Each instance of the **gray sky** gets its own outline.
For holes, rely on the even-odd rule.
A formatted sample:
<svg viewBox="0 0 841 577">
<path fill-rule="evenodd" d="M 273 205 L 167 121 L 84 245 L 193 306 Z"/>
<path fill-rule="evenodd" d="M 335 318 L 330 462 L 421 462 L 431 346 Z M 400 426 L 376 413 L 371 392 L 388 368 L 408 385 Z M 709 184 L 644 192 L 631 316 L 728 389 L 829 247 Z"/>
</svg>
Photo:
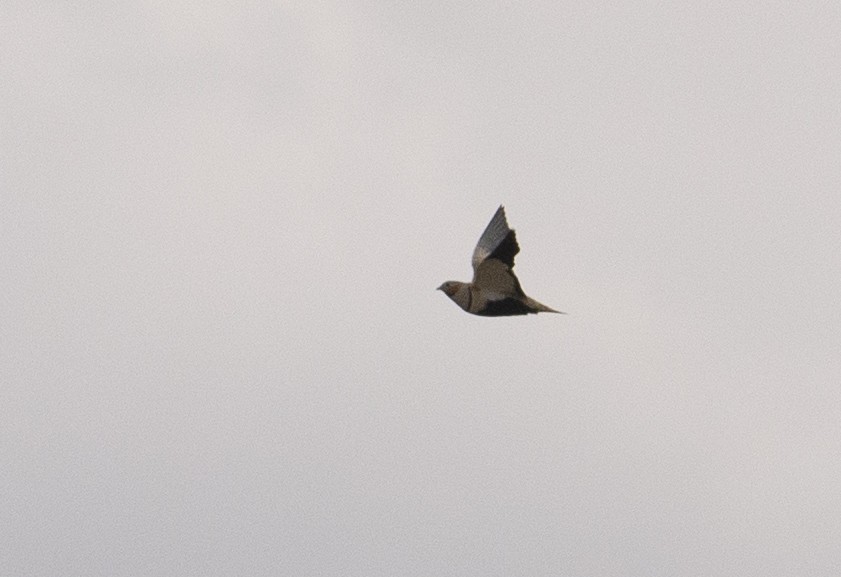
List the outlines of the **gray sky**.
<svg viewBox="0 0 841 577">
<path fill-rule="evenodd" d="M 317 2 L 11 2 L 0 6 L 0 296 L 0 570 L 4 575 L 199 576 L 836 576 L 841 570 L 841 76 L 841 8 L 833 2 L 589 3 Z M 529 295 L 570 315 L 491 319 L 471 317 L 433 289 L 446 279 L 469 280 L 472 246 L 501 202 L 522 245 L 516 270 Z"/>
</svg>

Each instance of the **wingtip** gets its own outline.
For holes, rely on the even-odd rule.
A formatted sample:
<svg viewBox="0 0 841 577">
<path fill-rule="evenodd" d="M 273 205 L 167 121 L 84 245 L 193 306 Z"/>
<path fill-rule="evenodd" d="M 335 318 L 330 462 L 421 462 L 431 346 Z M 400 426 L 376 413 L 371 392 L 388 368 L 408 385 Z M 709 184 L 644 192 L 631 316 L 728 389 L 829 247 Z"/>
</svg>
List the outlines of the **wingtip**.
<svg viewBox="0 0 841 577">
<path fill-rule="evenodd" d="M 501 222 L 508 230 L 512 230 L 509 225 L 507 220 L 507 216 L 504 205 L 500 204 L 497 210 L 492 217 L 491 222 L 492 223 L 497 220 L 501 217 Z"/>
</svg>

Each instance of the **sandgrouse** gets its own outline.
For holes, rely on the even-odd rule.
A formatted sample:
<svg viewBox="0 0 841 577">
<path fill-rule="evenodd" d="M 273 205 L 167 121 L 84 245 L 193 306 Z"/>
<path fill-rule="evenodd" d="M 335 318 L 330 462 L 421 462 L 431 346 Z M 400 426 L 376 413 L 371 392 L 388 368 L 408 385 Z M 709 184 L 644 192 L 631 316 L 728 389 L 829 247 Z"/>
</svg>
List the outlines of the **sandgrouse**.
<svg viewBox="0 0 841 577">
<path fill-rule="evenodd" d="M 503 206 L 500 206 L 483 233 L 473 253 L 472 264 L 474 275 L 471 283 L 452 281 L 445 282 L 438 288 L 463 309 L 469 313 L 482 316 L 502 316 L 523 315 L 541 312 L 561 313 L 544 305 L 525 295 L 513 270 L 515 255 L 520 251 L 516 238 L 515 231 L 509 228 Z"/>
</svg>

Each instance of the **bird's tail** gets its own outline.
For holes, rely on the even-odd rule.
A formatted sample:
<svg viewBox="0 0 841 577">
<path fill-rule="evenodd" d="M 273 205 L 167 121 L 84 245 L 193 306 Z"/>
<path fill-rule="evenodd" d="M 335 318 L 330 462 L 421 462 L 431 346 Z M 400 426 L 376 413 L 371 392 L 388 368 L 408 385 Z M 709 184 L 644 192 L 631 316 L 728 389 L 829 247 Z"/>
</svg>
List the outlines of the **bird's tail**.
<svg viewBox="0 0 841 577">
<path fill-rule="evenodd" d="M 564 312 L 555 310 L 527 296 L 527 305 L 536 312 L 547 312 L 561 314 L 567 314 Z"/>
</svg>

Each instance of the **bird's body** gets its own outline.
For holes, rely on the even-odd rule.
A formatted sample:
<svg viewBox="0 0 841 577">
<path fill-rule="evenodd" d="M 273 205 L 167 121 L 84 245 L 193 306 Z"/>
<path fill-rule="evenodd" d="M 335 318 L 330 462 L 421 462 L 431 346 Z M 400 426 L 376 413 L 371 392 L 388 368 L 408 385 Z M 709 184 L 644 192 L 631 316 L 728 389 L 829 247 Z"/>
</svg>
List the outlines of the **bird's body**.
<svg viewBox="0 0 841 577">
<path fill-rule="evenodd" d="M 437 287 L 465 311 L 480 316 L 505 316 L 522 315 L 543 312 L 560 313 L 536 301 L 525 295 L 513 270 L 514 258 L 519 251 L 515 231 L 510 229 L 507 223 L 504 208 L 500 206 L 483 233 L 474 251 L 472 261 L 474 276 L 471 283 L 448 281 Z"/>
</svg>

